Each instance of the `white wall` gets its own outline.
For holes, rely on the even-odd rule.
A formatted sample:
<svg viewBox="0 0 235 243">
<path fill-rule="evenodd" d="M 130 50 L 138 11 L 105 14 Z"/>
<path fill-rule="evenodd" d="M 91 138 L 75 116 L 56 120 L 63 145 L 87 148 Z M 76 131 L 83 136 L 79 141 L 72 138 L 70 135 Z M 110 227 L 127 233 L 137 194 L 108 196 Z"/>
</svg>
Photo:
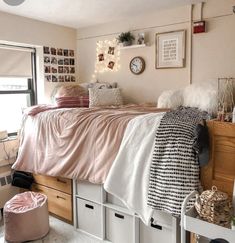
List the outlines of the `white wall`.
<svg viewBox="0 0 235 243">
<path fill-rule="evenodd" d="M 61 26 L 27 18 L 1 12 L 0 13 L 0 42 L 4 41 L 16 43 L 25 44 L 37 47 L 38 54 L 38 58 L 37 63 L 39 65 L 38 76 L 38 83 L 42 91 L 39 98 L 40 103 L 49 101 L 49 97 L 51 92 L 53 88 L 56 84 L 54 83 L 44 82 L 43 67 L 42 50 L 42 46 L 58 47 L 63 48 L 67 48 L 76 50 L 76 30 L 71 28 Z"/>
<path fill-rule="evenodd" d="M 128 101 L 141 102 L 155 102 L 162 91 L 168 89 L 176 89 L 181 88 L 189 84 L 191 79 L 193 83 L 215 81 L 218 77 L 225 76 L 235 76 L 235 70 L 234 66 L 235 62 L 235 33 L 234 28 L 235 20 L 235 16 L 232 12 L 232 8 L 235 4 L 234 0 L 209 0 L 204 5 L 203 12 L 203 16 L 207 22 L 208 29 L 207 33 L 192 35 L 192 49 L 190 40 L 191 22 L 191 7 L 187 6 L 140 16 L 123 21 L 96 26 L 77 30 L 77 48 L 78 56 L 79 82 L 89 82 L 94 71 L 96 56 L 96 42 L 99 40 L 108 40 L 117 37 L 120 32 L 131 30 L 135 34 L 140 32 L 144 32 L 148 35 L 149 47 L 136 49 L 121 50 L 121 68 L 118 72 L 99 74 L 97 78 L 101 81 L 118 82 L 124 93 L 125 97 L 128 97 Z M 184 68 L 172 69 L 155 69 L 155 34 L 163 32 L 176 30 L 187 29 L 186 48 L 186 65 Z M 145 71 L 141 74 L 136 76 L 131 73 L 129 69 L 129 62 L 135 56 L 141 56 L 145 59 L 146 67 Z M 192 14 L 195 21 L 200 18 L 200 4 L 194 6 Z M 192 70 L 190 66 L 190 58 L 192 58 Z"/>
<path fill-rule="evenodd" d="M 37 71 L 38 80 L 38 85 L 40 89 L 39 96 L 39 102 L 44 103 L 49 101 L 49 97 L 52 90 L 56 84 L 54 83 L 44 82 L 43 51 L 43 46 L 59 47 L 62 48 L 76 49 L 76 32 L 74 29 L 60 26 L 30 19 L 18 16 L 0 12 L 0 43 L 5 42 L 15 43 L 33 46 L 37 48 L 37 64 L 39 69 Z M 0 143 L 0 173 L 8 171 L 10 171 L 10 166 L 5 164 L 14 163 L 15 154 L 17 150 L 18 144 L 18 140 L 13 140 L 9 142 Z M 4 205 L 5 201 L 11 197 L 19 191 L 14 188 L 15 187 L 11 187 L 0 191 L 0 208 Z M 7 159 L 7 154 L 11 155 L 10 156 L 10 160 Z"/>
</svg>

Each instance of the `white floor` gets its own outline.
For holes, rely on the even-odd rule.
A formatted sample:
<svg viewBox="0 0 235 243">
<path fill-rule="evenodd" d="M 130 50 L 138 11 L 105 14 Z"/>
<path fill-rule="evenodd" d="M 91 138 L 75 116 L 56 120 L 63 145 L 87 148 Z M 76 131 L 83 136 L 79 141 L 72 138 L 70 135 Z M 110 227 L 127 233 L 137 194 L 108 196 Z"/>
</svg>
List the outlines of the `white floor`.
<svg viewBox="0 0 235 243">
<path fill-rule="evenodd" d="M 50 216 L 50 230 L 47 236 L 46 236 L 42 239 L 34 241 L 30 241 L 30 242 L 37 243 L 101 243 L 102 241 L 97 240 L 82 233 L 78 232 L 74 230 L 73 226 L 59 220 L 55 218 Z M 0 221 L 0 243 L 5 243 L 4 236 L 4 228 L 3 221 Z"/>
</svg>

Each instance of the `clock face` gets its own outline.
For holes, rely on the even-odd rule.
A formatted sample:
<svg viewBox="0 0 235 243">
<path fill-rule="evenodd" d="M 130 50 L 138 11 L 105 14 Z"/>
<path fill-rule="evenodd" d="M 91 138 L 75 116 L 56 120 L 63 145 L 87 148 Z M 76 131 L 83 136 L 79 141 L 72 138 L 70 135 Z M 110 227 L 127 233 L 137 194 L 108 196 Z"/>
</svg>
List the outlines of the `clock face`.
<svg viewBox="0 0 235 243">
<path fill-rule="evenodd" d="M 139 74 L 143 72 L 145 68 L 145 62 L 143 58 L 139 57 L 134 57 L 130 62 L 130 69 L 133 74 Z"/>
</svg>

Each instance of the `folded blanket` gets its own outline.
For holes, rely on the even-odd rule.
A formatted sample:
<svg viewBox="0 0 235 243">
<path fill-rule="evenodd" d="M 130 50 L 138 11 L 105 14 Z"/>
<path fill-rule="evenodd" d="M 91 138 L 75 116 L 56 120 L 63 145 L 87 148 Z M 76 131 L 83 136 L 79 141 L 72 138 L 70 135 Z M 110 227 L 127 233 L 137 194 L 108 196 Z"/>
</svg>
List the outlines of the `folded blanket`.
<svg viewBox="0 0 235 243">
<path fill-rule="evenodd" d="M 127 127 L 118 153 L 114 161 L 104 185 L 105 190 L 119 198 L 131 211 L 137 213 L 145 224 L 148 225 L 153 212 L 151 208 L 147 206 L 147 201 L 149 177 L 150 167 L 154 145 L 154 139 L 156 131 L 160 123 L 160 121 L 164 113 L 152 114 L 143 115 L 135 118 L 130 121 Z"/>
<path fill-rule="evenodd" d="M 148 205 L 154 209 L 161 210 L 170 213 L 175 216 L 180 216 L 182 202 L 187 195 L 191 192 L 199 189 L 199 175 L 198 148 L 197 141 L 199 141 L 197 135 L 200 133 L 195 133 L 197 126 L 202 120 L 206 118 L 207 114 L 198 110 L 199 109 L 181 107 L 179 109 L 166 113 L 162 119 L 159 127 L 156 133 L 155 140 L 155 145 L 150 172 L 150 176 L 148 196 Z M 189 207 L 193 205 L 189 203 Z"/>
</svg>

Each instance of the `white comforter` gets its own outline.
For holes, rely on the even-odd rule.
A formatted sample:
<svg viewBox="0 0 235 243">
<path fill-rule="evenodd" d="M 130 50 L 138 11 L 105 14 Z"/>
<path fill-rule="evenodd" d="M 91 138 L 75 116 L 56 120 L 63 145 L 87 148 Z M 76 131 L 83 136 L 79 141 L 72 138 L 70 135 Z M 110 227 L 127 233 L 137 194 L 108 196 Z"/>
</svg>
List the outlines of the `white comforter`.
<svg viewBox="0 0 235 243">
<path fill-rule="evenodd" d="M 137 213 L 145 224 L 148 225 L 153 214 L 153 209 L 147 206 L 148 190 L 150 167 L 154 145 L 155 134 L 164 113 L 151 113 L 149 114 L 140 116 L 133 119 L 128 123 L 119 151 L 107 177 L 104 186 L 105 190 L 119 198 L 131 211 Z"/>
</svg>

